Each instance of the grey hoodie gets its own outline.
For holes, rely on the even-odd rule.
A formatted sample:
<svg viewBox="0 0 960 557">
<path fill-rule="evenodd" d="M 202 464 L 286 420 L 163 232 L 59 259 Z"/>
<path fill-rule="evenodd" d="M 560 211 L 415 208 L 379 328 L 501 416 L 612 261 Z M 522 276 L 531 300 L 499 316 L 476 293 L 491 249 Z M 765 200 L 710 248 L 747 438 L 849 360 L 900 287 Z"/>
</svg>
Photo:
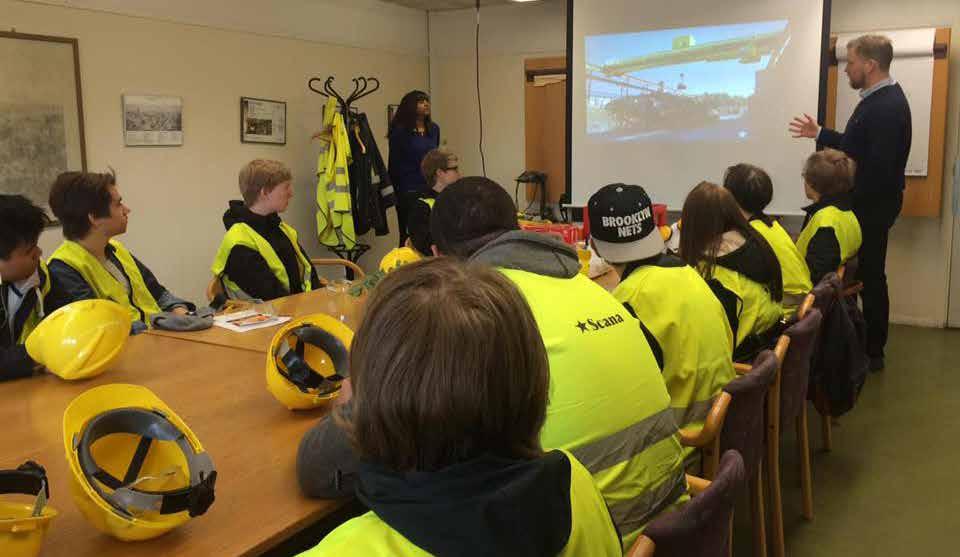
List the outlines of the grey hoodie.
<svg viewBox="0 0 960 557">
<path fill-rule="evenodd" d="M 476 251 L 468 260 L 481 263 L 494 267 L 519 270 L 556 278 L 572 278 L 580 272 L 580 262 L 574 248 L 551 236 L 545 234 L 520 230 L 516 230 L 505 233 Z"/>
</svg>

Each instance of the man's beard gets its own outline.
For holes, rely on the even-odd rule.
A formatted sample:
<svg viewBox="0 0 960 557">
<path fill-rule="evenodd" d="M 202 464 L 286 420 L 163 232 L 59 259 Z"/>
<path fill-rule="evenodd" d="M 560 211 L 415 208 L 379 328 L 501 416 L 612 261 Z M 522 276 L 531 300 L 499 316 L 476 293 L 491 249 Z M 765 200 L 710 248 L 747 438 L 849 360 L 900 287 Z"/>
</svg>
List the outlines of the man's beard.
<svg viewBox="0 0 960 557">
<path fill-rule="evenodd" d="M 851 88 L 856 89 L 858 90 L 863 88 L 864 86 L 864 82 L 861 78 L 861 80 L 856 80 L 855 78 L 848 76 Z"/>
</svg>

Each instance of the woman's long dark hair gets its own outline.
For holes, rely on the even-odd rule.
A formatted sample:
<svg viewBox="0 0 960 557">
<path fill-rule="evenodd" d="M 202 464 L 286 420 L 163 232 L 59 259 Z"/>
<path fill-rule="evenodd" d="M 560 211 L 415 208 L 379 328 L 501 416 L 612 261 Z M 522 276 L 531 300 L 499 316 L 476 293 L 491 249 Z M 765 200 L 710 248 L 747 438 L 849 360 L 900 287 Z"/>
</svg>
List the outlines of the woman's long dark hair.
<svg viewBox="0 0 960 557">
<path fill-rule="evenodd" d="M 683 205 L 680 244 L 680 257 L 690 265 L 699 271 L 705 279 L 712 279 L 724 233 L 733 230 L 740 232 L 748 242 L 752 240 L 759 247 L 764 266 L 780 272 L 780 265 L 775 253 L 764 238 L 752 228 L 740 211 L 738 204 L 731 193 L 721 186 L 708 182 L 701 182 L 688 195 Z M 782 279 L 779 284 L 771 284 L 770 294 L 773 300 L 778 301 L 782 299 Z"/>
<path fill-rule="evenodd" d="M 417 118 L 417 105 L 422 100 L 430 100 L 429 95 L 422 91 L 414 90 L 404 95 L 396 112 L 389 126 L 388 134 L 393 132 L 396 128 L 412 131 L 416 130 Z M 424 124 L 428 134 L 432 124 L 430 115 L 426 115 L 424 119 Z"/>
</svg>

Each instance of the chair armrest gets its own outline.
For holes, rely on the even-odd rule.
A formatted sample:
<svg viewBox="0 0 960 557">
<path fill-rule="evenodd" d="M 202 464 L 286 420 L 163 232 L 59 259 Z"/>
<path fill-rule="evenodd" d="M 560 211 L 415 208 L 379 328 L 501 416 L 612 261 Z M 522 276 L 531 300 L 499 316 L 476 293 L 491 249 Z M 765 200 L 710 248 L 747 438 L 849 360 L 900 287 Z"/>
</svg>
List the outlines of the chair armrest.
<svg viewBox="0 0 960 557">
<path fill-rule="evenodd" d="M 738 363 L 734 362 L 734 368 L 738 376 L 739 375 L 744 375 L 752 371 L 752 365 L 743 363 Z"/>
<path fill-rule="evenodd" d="M 815 302 L 815 296 L 811 293 L 807 295 L 797 311 L 796 315 L 798 319 L 802 319 L 809 311 L 813 306 Z"/>
<path fill-rule="evenodd" d="M 863 284 L 860 280 L 846 287 L 842 292 L 841 297 L 847 297 L 852 296 L 860 293 L 863 289 Z"/>
<path fill-rule="evenodd" d="M 653 557 L 655 554 L 655 544 L 652 539 L 641 534 L 625 555 L 627 557 Z"/>
<path fill-rule="evenodd" d="M 354 263 L 345 259 L 333 258 L 313 258 L 309 261 L 315 266 L 327 266 L 331 265 L 336 266 L 342 266 L 351 269 L 355 274 L 355 278 L 364 278 L 366 274 L 361 267 Z"/>
<path fill-rule="evenodd" d="M 722 391 L 713 404 L 704 422 L 704 426 L 701 429 L 691 428 L 680 429 L 679 434 L 681 445 L 691 447 L 703 447 L 707 445 L 717 438 L 722 428 L 729 405 L 732 399 L 731 394 Z"/>
<path fill-rule="evenodd" d="M 686 479 L 688 487 L 688 490 L 691 496 L 696 496 L 701 494 L 711 485 L 712 481 L 688 474 L 686 474 Z"/>
</svg>

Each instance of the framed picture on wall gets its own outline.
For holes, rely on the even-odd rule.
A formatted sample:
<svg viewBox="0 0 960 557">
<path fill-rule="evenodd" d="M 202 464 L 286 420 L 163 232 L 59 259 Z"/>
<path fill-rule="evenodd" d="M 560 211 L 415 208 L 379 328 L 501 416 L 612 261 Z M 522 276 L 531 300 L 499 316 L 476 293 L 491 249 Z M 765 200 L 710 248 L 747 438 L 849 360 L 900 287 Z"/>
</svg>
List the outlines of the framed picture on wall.
<svg viewBox="0 0 960 557">
<path fill-rule="evenodd" d="M 58 175 L 66 171 L 86 171 L 83 104 L 77 39 L 0 31 L 0 193 L 24 195 L 41 207 L 47 208 L 50 188 Z"/>
<path fill-rule="evenodd" d="M 182 98 L 174 96 L 144 95 L 122 95 L 124 126 L 124 138 L 126 146 L 179 146 L 183 144 Z"/>
<path fill-rule="evenodd" d="M 246 97 L 241 97 L 241 143 L 262 143 L 284 145 L 286 141 L 286 102 Z"/>
</svg>

